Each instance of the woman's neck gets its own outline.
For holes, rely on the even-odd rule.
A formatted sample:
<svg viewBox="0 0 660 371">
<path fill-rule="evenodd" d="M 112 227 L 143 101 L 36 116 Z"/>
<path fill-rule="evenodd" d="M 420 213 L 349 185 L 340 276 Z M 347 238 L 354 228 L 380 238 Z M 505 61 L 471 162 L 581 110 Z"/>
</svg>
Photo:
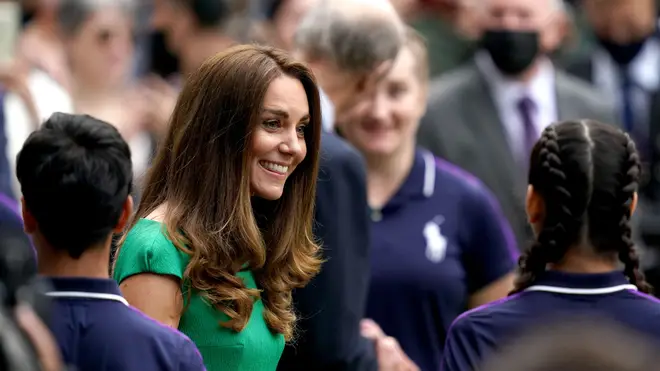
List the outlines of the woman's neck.
<svg viewBox="0 0 660 371">
<path fill-rule="evenodd" d="M 614 256 L 604 256 L 592 253 L 593 249 L 571 248 L 567 252 L 562 260 L 558 263 L 551 266 L 551 269 L 571 273 L 584 273 L 589 274 L 606 273 L 614 271 L 618 269 L 618 262 Z"/>
<path fill-rule="evenodd" d="M 366 155 L 368 199 L 370 207 L 378 209 L 382 208 L 394 195 L 401 186 L 409 174 L 414 162 L 414 157 L 415 145 L 411 144 L 405 146 L 400 150 L 388 155 L 378 155 L 372 156 Z"/>
</svg>

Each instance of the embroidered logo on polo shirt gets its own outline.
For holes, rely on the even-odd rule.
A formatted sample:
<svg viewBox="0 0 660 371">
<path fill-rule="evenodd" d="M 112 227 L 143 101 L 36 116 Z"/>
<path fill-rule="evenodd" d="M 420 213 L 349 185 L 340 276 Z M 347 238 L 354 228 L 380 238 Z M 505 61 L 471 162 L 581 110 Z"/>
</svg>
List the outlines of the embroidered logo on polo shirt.
<svg viewBox="0 0 660 371">
<path fill-rule="evenodd" d="M 446 238 L 442 235 L 440 225 L 445 220 L 440 216 L 426 223 L 423 232 L 423 234 L 426 240 L 426 256 L 432 263 L 439 263 L 444 259 L 446 254 L 447 242 Z"/>
</svg>

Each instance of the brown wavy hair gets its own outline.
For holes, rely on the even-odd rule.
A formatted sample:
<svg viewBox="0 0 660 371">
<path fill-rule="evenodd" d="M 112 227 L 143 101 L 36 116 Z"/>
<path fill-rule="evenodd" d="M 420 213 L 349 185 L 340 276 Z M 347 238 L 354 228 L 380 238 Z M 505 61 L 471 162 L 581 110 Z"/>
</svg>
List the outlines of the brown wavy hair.
<svg viewBox="0 0 660 371">
<path fill-rule="evenodd" d="M 247 325 L 256 298 L 262 298 L 265 307 L 264 318 L 271 330 L 292 340 L 295 317 L 292 308 L 292 289 L 304 286 L 320 270 L 319 248 L 312 234 L 313 217 L 321 131 L 321 117 L 319 93 L 315 79 L 308 67 L 275 48 L 253 45 L 243 45 L 233 47 L 209 59 L 195 72 L 189 76 L 175 106 L 168 132 L 146 177 L 142 199 L 130 228 L 163 204 L 167 205 L 163 221 L 168 236 L 177 248 L 191 256 L 183 280 L 231 319 L 220 324 L 239 332 Z M 305 130 L 307 154 L 288 179 L 282 197 L 274 202 L 250 196 L 250 144 L 255 128 L 260 122 L 265 94 L 272 81 L 284 74 L 302 82 L 309 103 L 310 121 Z M 252 270 L 260 290 L 248 289 L 236 273 L 243 269 Z"/>
</svg>

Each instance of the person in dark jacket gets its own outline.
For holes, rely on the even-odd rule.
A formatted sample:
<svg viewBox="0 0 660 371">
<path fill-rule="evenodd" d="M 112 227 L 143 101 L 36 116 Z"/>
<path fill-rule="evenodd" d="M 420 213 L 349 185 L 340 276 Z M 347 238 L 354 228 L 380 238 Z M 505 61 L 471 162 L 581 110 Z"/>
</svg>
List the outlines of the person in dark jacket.
<svg viewBox="0 0 660 371">
<path fill-rule="evenodd" d="M 415 370 L 415 368 L 394 339 L 386 336 L 371 339 L 361 335 L 361 322 L 365 314 L 370 262 L 369 247 L 369 225 L 364 162 L 358 152 L 333 133 L 338 124 L 347 120 L 356 102 L 368 97 L 374 82 L 385 75 L 403 43 L 405 27 L 389 1 L 338 0 L 330 2 L 321 2 L 312 7 L 303 18 L 294 36 L 294 47 L 296 55 L 307 62 L 317 78 L 321 91 L 324 133 L 321 142 L 321 163 L 317 188 L 316 235 L 321 241 L 325 262 L 319 275 L 313 279 L 307 287 L 294 291 L 294 302 L 300 318 L 298 339 L 296 343 L 286 348 L 277 369 L 285 371 L 309 370 L 326 371 Z"/>
</svg>

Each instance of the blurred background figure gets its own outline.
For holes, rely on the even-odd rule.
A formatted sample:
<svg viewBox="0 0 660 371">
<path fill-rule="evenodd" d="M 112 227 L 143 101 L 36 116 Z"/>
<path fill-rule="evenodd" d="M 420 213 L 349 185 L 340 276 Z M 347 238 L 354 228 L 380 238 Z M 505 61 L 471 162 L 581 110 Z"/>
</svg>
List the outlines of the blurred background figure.
<svg viewBox="0 0 660 371">
<path fill-rule="evenodd" d="M 70 75 L 68 97 L 71 106 L 60 106 L 60 111 L 87 114 L 113 124 L 131 146 L 135 177 L 141 176 L 146 170 L 151 158 L 153 145 L 150 130 L 153 129 L 145 115 L 145 103 L 137 99 L 136 82 L 133 77 L 135 49 L 134 38 L 136 8 L 133 0 L 59 0 L 57 21 Z"/>
<path fill-rule="evenodd" d="M 270 44 L 288 51 L 292 51 L 294 47 L 294 35 L 298 25 L 309 9 L 322 0 L 266 0 L 265 3 L 271 2 L 264 7 L 263 16 L 264 20 L 255 26 L 252 37 L 261 42 Z"/>
<path fill-rule="evenodd" d="M 16 58 L 26 63 L 29 67 L 41 70 L 63 87 L 68 88 L 69 78 L 67 60 L 60 37 L 60 33 L 58 29 L 58 17 L 57 12 L 59 0 L 28 0 L 23 2 L 25 11 L 30 17 L 21 36 L 18 41 Z"/>
<path fill-rule="evenodd" d="M 477 13 L 474 8 L 479 6 L 479 1 L 469 0 L 391 0 L 393 4 L 407 22 L 425 36 L 429 45 L 429 71 L 432 77 L 457 67 L 466 62 L 472 57 L 477 46 L 477 41 L 479 30 L 474 18 Z"/>
<path fill-rule="evenodd" d="M 6 71 L 5 85 L 9 88 L 4 101 L 7 144 L 6 152 L 11 166 L 20 146 L 30 133 L 38 127 L 39 123 L 55 111 L 91 114 L 115 125 L 129 143 L 133 151 L 134 170 L 137 177 L 145 171 L 151 159 L 153 144 L 159 128 L 151 123 L 136 88 L 136 82 L 133 78 L 134 66 L 134 0 L 55 0 L 55 29 L 64 58 L 67 78 L 66 84 L 61 84 L 43 68 L 34 66 L 26 59 L 17 59 Z M 0 66 L 0 84 L 3 71 Z M 14 190 L 16 185 L 14 176 Z"/>
<path fill-rule="evenodd" d="M 360 100 L 365 98 L 372 92 L 376 82 L 385 75 L 391 66 L 398 49 L 393 47 L 393 42 L 401 42 L 404 31 L 403 24 L 388 0 L 339 0 L 331 5 L 326 2 L 322 2 L 311 10 L 302 21 L 295 35 L 295 54 L 311 66 L 320 84 L 325 107 L 324 128 L 328 131 L 334 131 L 339 124 L 348 120 L 353 109 Z M 389 22 L 390 27 L 381 28 Z M 335 13 L 341 18 L 335 20 Z M 399 34 L 392 34 L 397 29 Z"/>
<path fill-rule="evenodd" d="M 488 359 L 480 369 L 484 371 L 645 371 L 657 369 L 659 348 L 649 339 L 640 334 L 620 326 L 605 318 L 580 317 L 539 325 L 539 327 L 525 332 L 514 341 L 504 346 L 502 350 Z"/>
<path fill-rule="evenodd" d="M 637 226 L 636 235 L 644 254 L 644 265 L 649 275 L 649 279 L 654 286 L 660 285 L 659 251 L 660 247 L 660 149 L 657 144 L 660 137 L 660 95 L 658 91 L 660 87 L 660 41 L 658 37 L 658 8 L 655 0 L 583 0 L 582 7 L 587 23 L 593 31 L 595 42 L 592 52 L 570 61 L 566 68 L 569 72 L 591 83 L 608 97 L 617 111 L 617 119 L 627 131 L 631 133 L 642 155 L 643 172 L 642 187 L 640 191 L 640 211 L 635 221 Z"/>
<path fill-rule="evenodd" d="M 419 144 L 439 156 L 477 176 L 493 191 L 513 229 L 519 246 L 523 248 L 531 237 L 524 211 L 524 177 L 531 148 L 545 127 L 556 120 L 588 117 L 615 124 L 612 109 L 588 85 L 556 68 L 548 56 L 559 47 L 563 37 L 561 25 L 564 8 L 561 0 L 484 0 L 478 18 L 482 32 L 481 47 L 474 60 L 465 66 L 431 82 L 429 108 L 422 122 L 418 135 Z"/>
<path fill-rule="evenodd" d="M 583 0 L 582 8 L 597 40 L 597 47 L 590 57 L 579 59 L 567 67 L 568 71 L 593 84 L 616 104 L 618 120 L 623 123 L 623 128 L 631 133 L 639 145 L 641 153 L 645 153 L 646 143 L 648 136 L 648 122 L 653 119 L 648 116 L 652 102 L 650 98 L 654 97 L 660 83 L 660 44 L 657 38 L 657 29 L 658 21 L 655 0 Z"/>
<path fill-rule="evenodd" d="M 36 273 L 36 252 L 32 246 L 30 241 L 23 231 L 23 223 L 20 211 L 20 206 L 15 199 L 4 194 L 0 194 L 0 246 L 11 246 L 12 249 L 16 249 L 20 251 L 28 252 L 31 263 L 33 266 L 33 273 Z"/>
<path fill-rule="evenodd" d="M 2 347 L 4 351 L 0 362 L 5 365 L 7 370 L 33 371 L 61 371 L 65 369 L 59 349 L 55 339 L 49 329 L 30 307 L 22 305 L 14 309 L 13 318 L 17 323 L 15 328 L 5 317 L 2 321 Z M 27 342 L 21 341 L 27 338 Z M 16 326 L 22 333 L 17 331 Z"/>
<path fill-rule="evenodd" d="M 653 0 L 583 0 L 582 5 L 586 17 L 596 37 L 597 47 L 591 55 L 575 61 L 567 67 L 568 71 L 593 84 L 616 104 L 618 120 L 623 124 L 623 128 L 635 138 L 644 159 L 648 159 L 649 122 L 657 121 L 659 117 L 649 117 L 652 106 L 660 103 L 655 93 L 660 85 L 660 44 L 657 38 L 658 20 L 656 6 Z"/>
<path fill-rule="evenodd" d="M 365 313 L 370 266 L 368 209 L 364 165 L 359 153 L 332 133 L 341 121 L 349 118 L 354 107 L 373 93 L 377 82 L 389 69 L 403 42 L 403 23 L 387 0 L 341 0 L 332 2 L 320 1 L 305 14 L 294 35 L 294 53 L 311 67 L 318 81 L 322 99 L 322 115 L 324 130 L 321 143 L 321 161 L 316 201 L 315 232 L 323 247 L 323 268 L 307 287 L 294 291 L 294 300 L 300 315 L 300 336 L 297 342 L 286 348 L 278 369 L 287 371 L 300 370 L 393 370 L 412 371 L 418 369 L 403 352 L 395 339 L 386 335 L 368 338 L 361 335 L 360 323 Z"/>
<path fill-rule="evenodd" d="M 248 2 L 240 0 L 154 0 L 151 24 L 154 29 L 163 32 L 167 48 L 178 57 L 181 70 L 185 76 L 198 68 L 201 63 L 209 57 L 246 38 L 249 12 Z"/>
<path fill-rule="evenodd" d="M 57 343 L 46 325 L 50 317 L 50 301 L 43 295 L 51 287 L 40 280 L 36 280 L 36 252 L 23 231 L 23 222 L 14 199 L 0 194 L 0 368 L 4 370 L 29 371 L 63 371 L 60 351 Z"/>
<path fill-rule="evenodd" d="M 0 193 L 16 198 L 20 193 L 14 172 L 16 155 L 29 134 L 38 127 L 39 123 L 68 102 L 63 97 L 66 93 L 59 82 L 51 77 L 48 70 L 53 70 L 63 84 L 67 79 L 62 56 L 64 52 L 56 32 L 50 29 L 55 28 L 56 18 L 54 14 L 56 2 L 36 0 L 25 5 L 32 5 L 33 9 L 40 16 L 34 18 L 34 22 L 29 23 L 25 32 L 20 33 L 21 15 L 19 3 L 11 0 L 0 0 L 0 6 L 2 10 L 0 25 L 2 36 L 0 46 Z M 39 92 L 41 96 L 35 96 L 35 92 Z M 17 38 L 12 38 L 15 33 Z"/>
<path fill-rule="evenodd" d="M 185 79 L 187 75 L 194 71 L 208 58 L 238 42 L 246 40 L 249 33 L 249 25 L 250 7 L 248 2 L 243 0 L 153 0 L 150 21 L 152 27 L 162 35 L 165 46 L 177 61 L 178 71 L 169 76 L 159 77 L 154 74 L 141 83 L 138 90 L 137 105 L 143 110 L 144 120 L 156 134 L 158 140 L 166 134 L 169 119 L 175 104 L 179 89 L 182 85 L 181 78 Z M 152 61 L 152 65 L 158 61 Z"/>
<path fill-rule="evenodd" d="M 422 370 L 439 370 L 445 336 L 453 320 L 468 308 L 483 305 L 506 296 L 513 287 L 513 270 L 518 253 L 512 232 L 489 191 L 475 178 L 443 160 L 437 159 L 429 152 L 417 147 L 415 135 L 426 106 L 428 77 L 427 51 L 423 40 L 415 30 L 407 29 L 405 42 L 388 74 L 379 82 L 371 98 L 360 103 L 352 120 L 340 126 L 343 136 L 360 151 L 366 160 L 368 200 L 371 211 L 371 275 L 366 316 L 376 322 L 366 321 L 367 328 L 380 326 L 385 333 L 398 339 L 403 349 Z"/>
</svg>

